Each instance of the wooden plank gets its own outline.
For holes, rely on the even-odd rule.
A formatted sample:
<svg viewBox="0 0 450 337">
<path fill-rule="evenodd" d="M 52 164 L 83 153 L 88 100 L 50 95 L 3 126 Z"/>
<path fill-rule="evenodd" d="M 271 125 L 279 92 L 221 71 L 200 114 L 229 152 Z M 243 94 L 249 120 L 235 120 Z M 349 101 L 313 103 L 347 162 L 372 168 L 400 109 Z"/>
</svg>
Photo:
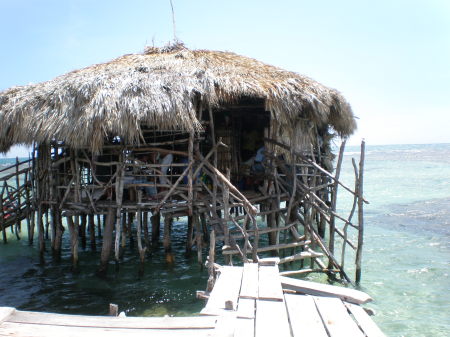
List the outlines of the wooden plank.
<svg viewBox="0 0 450 337">
<path fill-rule="evenodd" d="M 41 337 L 81 337 L 121 337 L 125 336 L 138 337 L 146 337 L 150 336 L 155 337 L 202 337 L 211 336 L 213 329 L 126 329 L 106 328 L 84 327 L 73 327 L 49 325 L 37 324 L 29 324 L 5 322 L 1 324 L 0 332 L 0 336 Z"/>
<path fill-rule="evenodd" d="M 259 266 L 258 295 L 258 299 L 267 299 L 283 301 L 283 293 L 281 285 L 278 266 L 276 264 L 272 266 Z"/>
<path fill-rule="evenodd" d="M 272 258 L 267 258 L 259 259 L 258 263 L 259 263 L 260 266 L 271 266 L 275 265 L 279 263 L 280 259 L 279 257 L 270 257 Z"/>
<path fill-rule="evenodd" d="M 0 307 L 0 323 L 4 322 L 5 321 L 15 312 L 15 308 L 11 307 Z"/>
<path fill-rule="evenodd" d="M 348 312 L 347 309 L 340 299 L 329 297 L 313 297 L 320 314 L 330 337 L 346 337 L 350 336 L 355 337 L 365 337 L 364 333 L 360 329 Z"/>
<path fill-rule="evenodd" d="M 253 337 L 255 334 L 255 319 L 239 318 L 235 321 L 234 337 Z"/>
<path fill-rule="evenodd" d="M 255 316 L 255 305 L 256 307 L 255 299 L 241 298 L 240 298 L 238 303 L 237 316 L 239 318 L 254 318 Z"/>
<path fill-rule="evenodd" d="M 312 337 L 328 337 L 328 335 L 318 312 L 314 301 L 312 297 L 306 295 L 284 294 L 290 322 L 293 334 L 293 337 L 305 336 Z"/>
<path fill-rule="evenodd" d="M 35 324 L 41 324 L 57 326 L 73 326 L 103 328 L 149 329 L 200 329 L 215 328 L 216 317 L 123 317 L 101 316 L 93 316 L 73 315 L 57 314 L 37 312 L 17 311 L 6 320 L 12 323 Z"/>
<path fill-rule="evenodd" d="M 367 294 L 363 292 L 357 290 L 341 287 L 300 280 L 282 276 L 280 278 L 283 289 L 288 289 L 296 291 L 302 293 L 310 295 L 321 296 L 328 296 L 337 297 L 348 302 L 359 304 L 363 304 L 372 301 L 372 298 Z"/>
<path fill-rule="evenodd" d="M 387 337 L 380 329 L 366 312 L 363 308 L 358 305 L 353 304 L 344 302 L 344 305 L 348 308 L 360 327 L 368 337 Z"/>
<path fill-rule="evenodd" d="M 256 308 L 255 337 L 264 337 L 268 336 L 285 337 L 291 337 L 290 328 L 286 308 L 284 302 L 264 300 L 257 300 Z"/>
<path fill-rule="evenodd" d="M 236 310 L 241 283 L 243 270 L 243 267 L 238 267 L 224 266 L 220 268 L 220 275 L 217 280 L 206 305 L 202 310 L 200 314 L 207 315 L 221 315 L 225 310 L 225 302 L 232 301 L 233 310 Z"/>
<path fill-rule="evenodd" d="M 233 337 L 236 323 L 236 313 L 232 311 L 228 311 L 224 313 L 217 319 L 217 323 L 215 328 L 212 334 L 212 336 L 217 337 Z"/>
<path fill-rule="evenodd" d="M 254 298 L 254 299 L 258 298 L 258 263 L 245 263 L 243 269 L 242 284 L 239 296 L 242 298 Z"/>
</svg>

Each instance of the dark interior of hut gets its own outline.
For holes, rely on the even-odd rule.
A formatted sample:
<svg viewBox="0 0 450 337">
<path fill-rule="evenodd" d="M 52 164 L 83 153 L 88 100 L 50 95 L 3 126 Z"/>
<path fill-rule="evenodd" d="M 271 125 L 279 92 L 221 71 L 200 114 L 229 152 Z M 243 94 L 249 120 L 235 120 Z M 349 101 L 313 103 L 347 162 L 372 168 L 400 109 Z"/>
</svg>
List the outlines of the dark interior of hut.
<svg viewBox="0 0 450 337">
<path fill-rule="evenodd" d="M 132 202 L 137 201 L 137 191 L 142 190 L 144 200 L 160 200 L 185 172 L 190 161 L 199 154 L 204 157 L 211 151 L 217 142 L 221 141 L 225 146 L 216 147 L 216 154 L 210 159 L 218 170 L 224 174 L 229 173 L 231 182 L 241 191 L 257 191 L 264 179 L 264 161 L 265 155 L 264 138 L 268 133 L 270 122 L 270 114 L 264 108 L 264 102 L 260 100 L 243 99 L 233 104 L 224 104 L 210 112 L 204 110 L 201 115 L 203 131 L 194 135 L 191 141 L 189 133 L 181 130 L 164 130 L 142 125 L 141 143 L 137 146 L 128 146 L 119 137 L 111 136 L 105 139 L 105 146 L 100 154 L 93 154 L 87 149 L 69 150 L 63 144 L 53 143 L 52 162 L 58 162 L 58 186 L 69 186 L 77 165 L 81 171 L 79 184 L 94 187 L 91 197 L 94 201 L 115 199 L 116 189 L 112 187 L 117 179 L 117 166 L 124 164 L 123 190 L 123 201 Z M 201 197 L 203 188 L 211 188 L 212 182 L 206 171 L 201 169 L 193 180 L 194 187 Z M 185 174 L 178 183 L 176 192 L 186 190 L 189 178 Z M 177 199 L 180 193 L 172 193 L 171 199 Z M 81 195 L 81 199 L 88 199 L 88 195 Z M 64 198 L 64 192 L 62 188 L 60 198 Z M 68 158 L 76 157 L 75 163 Z M 76 198 L 74 194 L 68 199 Z"/>
</svg>

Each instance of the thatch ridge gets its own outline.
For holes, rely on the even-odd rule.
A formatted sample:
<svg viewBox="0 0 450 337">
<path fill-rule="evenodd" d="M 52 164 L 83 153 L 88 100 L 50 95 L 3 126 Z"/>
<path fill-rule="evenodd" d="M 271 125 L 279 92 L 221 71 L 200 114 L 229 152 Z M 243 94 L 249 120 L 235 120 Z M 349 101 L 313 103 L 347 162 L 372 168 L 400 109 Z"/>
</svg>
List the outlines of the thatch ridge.
<svg viewBox="0 0 450 337">
<path fill-rule="evenodd" d="M 106 135 L 117 135 L 129 143 L 140 143 L 140 125 L 144 123 L 162 129 L 183 129 L 189 131 L 201 131 L 201 126 L 196 116 L 196 99 L 200 98 L 206 104 L 217 106 L 223 103 L 235 101 L 244 96 L 264 99 L 267 107 L 280 122 L 290 126 L 299 118 L 309 120 L 319 127 L 328 124 L 341 136 L 349 136 L 356 128 L 356 123 L 350 106 L 338 91 L 326 87 L 307 77 L 229 52 L 202 50 L 190 50 L 180 43 L 161 48 L 149 47 L 141 54 L 128 54 L 108 62 L 73 71 L 46 82 L 11 88 L 0 93 L 0 151 L 5 151 L 14 143 L 48 142 L 52 139 L 63 141 L 75 148 L 88 146 L 95 150 L 101 149 Z"/>
</svg>

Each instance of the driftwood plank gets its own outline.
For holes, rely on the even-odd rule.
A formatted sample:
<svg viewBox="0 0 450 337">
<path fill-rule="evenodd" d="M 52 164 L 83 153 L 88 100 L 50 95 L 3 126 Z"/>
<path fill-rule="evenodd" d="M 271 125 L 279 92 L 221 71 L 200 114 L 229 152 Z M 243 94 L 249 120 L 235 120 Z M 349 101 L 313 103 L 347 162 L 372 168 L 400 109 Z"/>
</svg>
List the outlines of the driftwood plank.
<svg viewBox="0 0 450 337">
<path fill-rule="evenodd" d="M 255 304 L 255 299 L 241 298 L 240 298 L 238 303 L 237 316 L 239 318 L 254 318 L 255 316 L 255 308 L 256 302 Z"/>
<path fill-rule="evenodd" d="M 146 337 L 150 336 L 155 337 L 202 337 L 211 336 L 213 329 L 129 329 L 107 328 L 81 327 L 74 327 L 47 325 L 4 322 L 1 326 L 0 332 L 0 336 L 4 336 L 49 337 L 81 337 L 121 337 L 125 336 L 138 337 Z"/>
<path fill-rule="evenodd" d="M 257 304 L 255 327 L 255 337 L 264 337 L 268 336 L 285 337 L 291 337 L 290 328 L 287 314 L 285 304 L 286 303 L 278 301 L 260 300 L 256 300 Z"/>
<path fill-rule="evenodd" d="M 310 295 L 321 296 L 328 296 L 337 297 L 345 301 L 358 304 L 363 304 L 372 301 L 372 298 L 367 294 L 363 292 L 357 290 L 335 286 L 306 281 L 280 276 L 280 278 L 283 289 L 288 289 L 303 293 Z"/>
<path fill-rule="evenodd" d="M 305 336 L 312 337 L 328 337 L 328 335 L 318 312 L 314 301 L 312 297 L 306 295 L 284 294 L 293 335 L 293 337 Z"/>
<path fill-rule="evenodd" d="M 233 310 L 236 310 L 241 283 L 243 270 L 243 267 L 238 267 L 224 266 L 220 268 L 220 275 L 217 280 L 211 293 L 206 306 L 202 309 L 201 314 L 206 315 L 219 315 L 226 310 L 226 302 L 231 300 Z"/>
<path fill-rule="evenodd" d="M 73 326 L 103 328 L 146 329 L 206 329 L 215 327 L 216 318 L 212 317 L 122 317 L 100 316 L 70 315 L 35 312 L 17 311 L 8 318 L 8 322 L 14 323 L 43 325 L 64 326 Z"/>
<path fill-rule="evenodd" d="M 283 301 L 283 293 L 281 285 L 278 266 L 274 265 L 272 266 L 259 266 L 259 279 L 258 283 L 259 287 L 258 292 L 258 299 L 267 299 Z"/>
<path fill-rule="evenodd" d="M 258 263 L 245 263 L 243 268 L 242 284 L 239 297 L 244 298 L 251 298 L 255 299 L 258 298 Z"/>
<path fill-rule="evenodd" d="M 345 306 L 339 298 L 325 297 L 313 297 L 320 314 L 330 337 L 346 337 L 350 336 L 355 337 L 365 337 L 364 333 L 360 329 L 348 312 Z"/>
<path fill-rule="evenodd" d="M 366 312 L 363 308 L 358 305 L 353 304 L 349 303 L 343 303 L 349 309 L 351 313 L 354 317 L 356 319 L 357 323 L 367 336 L 368 337 L 384 337 L 386 336 L 380 329 Z"/>
<path fill-rule="evenodd" d="M 1 323 L 5 321 L 16 311 L 15 308 L 11 307 L 0 307 L 0 323 Z"/>
</svg>

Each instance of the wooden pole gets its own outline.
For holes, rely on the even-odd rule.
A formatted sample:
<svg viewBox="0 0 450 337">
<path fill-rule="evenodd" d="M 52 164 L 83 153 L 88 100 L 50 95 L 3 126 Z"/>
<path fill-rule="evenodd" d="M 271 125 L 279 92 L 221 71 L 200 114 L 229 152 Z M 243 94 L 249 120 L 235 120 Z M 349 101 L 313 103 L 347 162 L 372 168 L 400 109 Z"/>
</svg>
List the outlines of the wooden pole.
<svg viewBox="0 0 450 337">
<path fill-rule="evenodd" d="M 79 218 L 76 214 L 75 219 L 75 224 L 73 220 L 73 216 L 69 216 L 67 217 L 67 221 L 69 229 L 70 234 L 71 250 L 72 268 L 72 271 L 76 272 L 78 269 L 78 246 L 79 224 Z"/>
<path fill-rule="evenodd" d="M 340 147 L 338 159 L 336 166 L 336 169 L 334 179 L 334 183 L 332 188 L 331 203 L 331 208 L 332 212 L 337 212 L 336 211 L 337 197 L 339 184 L 338 183 L 340 175 L 341 167 L 345 148 L 346 140 L 343 140 Z M 335 217 L 333 213 L 331 213 L 330 217 L 329 226 L 329 243 L 328 247 L 331 253 L 334 254 L 335 232 Z M 333 264 L 331 260 L 329 260 L 328 269 L 332 269 Z"/>
<path fill-rule="evenodd" d="M 363 140 L 361 144 L 361 154 L 359 166 L 358 192 L 358 245 L 356 255 L 356 275 L 355 279 L 356 283 L 360 283 L 361 277 L 362 250 L 363 244 L 364 225 L 363 210 L 364 201 L 363 194 L 363 173 L 364 169 L 365 149 L 365 141 Z"/>
<path fill-rule="evenodd" d="M 87 219 L 87 215 L 85 214 L 83 214 L 78 217 L 81 219 L 81 223 L 79 229 L 79 231 L 81 239 L 81 245 L 84 251 L 86 248 L 86 231 Z"/>
<path fill-rule="evenodd" d="M 192 250 L 192 246 L 193 226 L 193 216 L 191 215 L 192 216 L 188 216 L 188 222 L 186 238 L 186 248 L 185 253 L 187 257 L 190 256 Z"/>
<path fill-rule="evenodd" d="M 193 220 L 195 224 L 196 232 L 196 237 L 197 255 L 197 259 L 200 266 L 203 267 L 202 254 L 202 232 L 201 225 L 199 219 L 198 214 L 194 214 L 193 216 Z"/>
<path fill-rule="evenodd" d="M 208 273 L 209 275 L 207 285 L 207 292 L 211 292 L 214 286 L 216 277 L 214 265 L 215 257 L 215 246 L 216 244 L 215 231 L 213 228 L 210 233 L 210 244 L 209 248 L 208 265 Z"/>
<path fill-rule="evenodd" d="M 105 225 L 103 233 L 103 241 L 101 253 L 101 257 L 100 266 L 97 273 L 98 275 L 103 277 L 106 276 L 108 267 L 109 259 L 111 254 L 113 237 L 113 231 L 115 222 L 115 211 L 112 207 L 108 207 L 108 212 L 106 218 Z M 99 226 L 100 228 L 100 223 Z"/>
<path fill-rule="evenodd" d="M 142 276 L 144 272 L 145 254 L 147 247 L 143 248 L 141 234 L 142 236 L 142 212 L 141 207 L 138 207 L 137 216 L 137 220 L 136 235 L 137 239 L 138 249 L 140 260 L 139 275 Z M 142 190 L 138 190 L 138 203 L 139 205 L 142 201 Z"/>
<path fill-rule="evenodd" d="M 152 233 L 152 245 L 157 245 L 157 244 L 159 241 L 160 232 L 161 222 L 161 216 L 159 212 L 155 212 L 151 217 Z"/>
<path fill-rule="evenodd" d="M 171 215 L 167 214 L 166 214 L 164 218 L 164 238 L 163 243 L 165 251 L 166 257 L 166 262 L 170 264 L 174 263 L 174 257 L 172 252 L 171 241 L 171 235 L 173 219 Z"/>
<path fill-rule="evenodd" d="M 88 217 L 88 228 L 90 244 L 91 250 L 95 252 L 96 250 L 96 244 L 95 231 L 95 227 L 94 214 L 89 214 Z"/>
</svg>

